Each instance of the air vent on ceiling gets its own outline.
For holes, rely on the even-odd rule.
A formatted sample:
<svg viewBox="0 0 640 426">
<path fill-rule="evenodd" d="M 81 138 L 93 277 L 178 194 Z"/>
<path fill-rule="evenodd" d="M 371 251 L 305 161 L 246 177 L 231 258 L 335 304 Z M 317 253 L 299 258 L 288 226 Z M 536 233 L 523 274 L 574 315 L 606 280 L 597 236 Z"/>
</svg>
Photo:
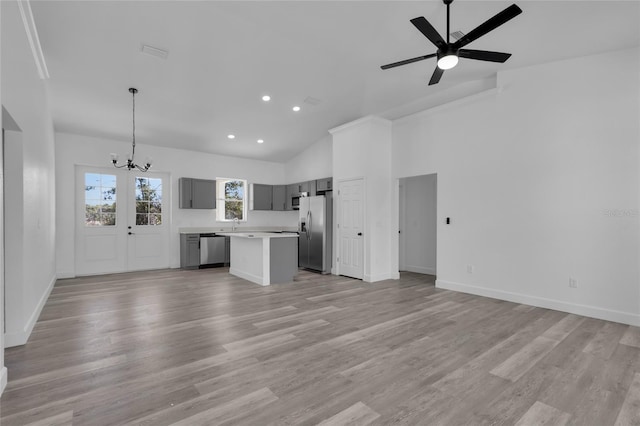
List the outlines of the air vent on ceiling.
<svg viewBox="0 0 640 426">
<path fill-rule="evenodd" d="M 456 41 L 461 39 L 461 38 L 465 36 L 465 35 L 466 34 L 461 31 L 457 30 L 450 33 L 451 37 L 456 40 Z"/>
<path fill-rule="evenodd" d="M 167 59 L 168 55 L 169 52 L 165 50 L 147 45 L 143 44 L 141 50 L 142 53 L 162 59 Z"/>
<path fill-rule="evenodd" d="M 310 105 L 316 106 L 320 104 L 321 102 L 322 101 L 318 99 L 310 96 L 307 96 L 304 100 L 303 102 Z"/>
</svg>

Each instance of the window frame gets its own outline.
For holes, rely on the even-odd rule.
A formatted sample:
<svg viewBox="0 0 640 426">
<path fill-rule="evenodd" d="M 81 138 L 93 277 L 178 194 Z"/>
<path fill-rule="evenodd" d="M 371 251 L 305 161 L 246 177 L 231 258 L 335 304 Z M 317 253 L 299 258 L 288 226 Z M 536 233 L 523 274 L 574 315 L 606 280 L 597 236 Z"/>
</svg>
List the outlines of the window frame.
<svg viewBox="0 0 640 426">
<path fill-rule="evenodd" d="M 238 178 L 228 178 L 216 177 L 216 222 L 230 223 L 235 221 L 242 222 L 247 222 L 248 206 L 248 182 L 246 179 Z M 242 219 L 226 219 L 226 201 L 228 201 L 225 190 L 226 183 L 232 181 L 237 181 L 242 182 L 243 187 L 242 198 Z"/>
<path fill-rule="evenodd" d="M 85 189 L 84 196 L 84 228 L 97 228 L 112 227 L 114 228 L 118 226 L 118 214 L 117 200 L 118 176 L 112 173 L 91 171 L 93 172 L 84 172 L 83 175 Z M 89 207 L 94 207 L 98 218 L 100 219 L 98 223 L 89 224 L 87 221 L 87 215 Z M 88 185 L 87 178 L 91 175 L 101 176 L 99 184 Z M 103 186 L 103 177 L 113 177 L 113 186 Z M 87 198 L 87 192 L 97 190 L 101 198 Z M 104 223 L 102 219 L 108 217 L 112 217 L 114 223 Z M 104 206 L 113 206 L 113 211 L 103 211 Z M 89 201 L 95 201 L 100 202 L 97 204 L 88 204 Z M 110 195 L 114 198 L 105 198 Z M 114 190 L 109 194 L 107 193 L 111 190 Z M 106 201 L 112 201 L 110 204 Z"/>
</svg>

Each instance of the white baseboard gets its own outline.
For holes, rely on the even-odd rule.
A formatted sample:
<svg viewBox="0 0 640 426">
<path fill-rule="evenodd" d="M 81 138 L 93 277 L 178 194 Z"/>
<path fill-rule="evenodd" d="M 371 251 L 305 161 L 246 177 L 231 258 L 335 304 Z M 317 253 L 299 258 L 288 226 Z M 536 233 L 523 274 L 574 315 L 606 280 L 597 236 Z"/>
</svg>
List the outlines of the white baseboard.
<svg viewBox="0 0 640 426">
<path fill-rule="evenodd" d="M 27 342 L 30 335 L 49 296 L 55 284 L 57 278 L 54 276 L 48 285 L 48 286 L 22 330 L 17 332 L 9 332 L 5 334 L 5 348 L 23 345 Z"/>
<path fill-rule="evenodd" d="M 405 265 L 403 269 L 404 270 L 410 272 L 420 273 L 421 274 L 436 275 L 436 268 L 434 267 L 427 267 L 417 266 Z"/>
<path fill-rule="evenodd" d="M 388 273 L 373 275 L 365 274 L 363 278 L 363 281 L 368 282 L 374 282 L 386 280 L 391 279 L 399 279 L 399 274 L 398 272 L 392 273 L 394 272 L 390 272 Z"/>
<path fill-rule="evenodd" d="M 63 279 L 76 278 L 75 272 L 73 271 L 60 271 L 56 273 L 57 279 Z"/>
<path fill-rule="evenodd" d="M 269 285 L 267 284 L 263 284 L 263 282 L 262 277 L 245 272 L 236 270 L 237 269 L 230 268 L 229 273 L 236 276 L 254 283 L 263 286 Z"/>
<path fill-rule="evenodd" d="M 586 305 L 577 304 L 522 294 L 509 292 L 471 285 L 441 280 L 436 280 L 436 287 L 471 294 L 533 306 L 555 310 L 594 318 L 636 326 L 640 326 L 640 315 L 632 313 L 612 310 Z"/>
<path fill-rule="evenodd" d="M 8 379 L 8 375 L 7 368 L 3 366 L 1 370 L 0 371 L 0 395 L 2 394 L 7 384 Z"/>
</svg>

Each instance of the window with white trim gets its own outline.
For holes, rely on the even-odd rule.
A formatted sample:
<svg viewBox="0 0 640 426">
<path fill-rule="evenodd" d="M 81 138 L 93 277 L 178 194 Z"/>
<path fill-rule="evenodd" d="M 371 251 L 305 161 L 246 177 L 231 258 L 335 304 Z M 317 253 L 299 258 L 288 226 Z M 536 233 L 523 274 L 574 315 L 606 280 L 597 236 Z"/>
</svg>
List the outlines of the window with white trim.
<svg viewBox="0 0 640 426">
<path fill-rule="evenodd" d="M 225 222 L 240 221 L 246 221 L 247 211 L 246 194 L 247 184 L 246 180 L 230 178 L 216 178 L 217 191 L 216 214 L 217 221 Z"/>
</svg>

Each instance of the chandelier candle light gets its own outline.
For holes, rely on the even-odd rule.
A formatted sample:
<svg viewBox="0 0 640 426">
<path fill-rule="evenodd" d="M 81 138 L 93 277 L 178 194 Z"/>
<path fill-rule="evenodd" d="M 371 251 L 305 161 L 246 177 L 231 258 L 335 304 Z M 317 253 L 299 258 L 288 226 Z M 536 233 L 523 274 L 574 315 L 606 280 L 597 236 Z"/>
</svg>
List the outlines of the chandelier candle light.
<svg viewBox="0 0 640 426">
<path fill-rule="evenodd" d="M 111 160 L 115 168 L 122 168 L 126 167 L 129 171 L 135 168 L 143 172 L 148 171 L 151 167 L 152 163 L 152 159 L 148 157 L 145 161 L 144 167 L 139 165 L 135 164 L 134 160 L 135 152 L 135 94 L 139 91 L 134 88 L 129 88 L 129 92 L 132 94 L 133 102 L 133 128 L 132 147 L 132 151 L 130 156 L 128 156 L 126 164 L 118 165 L 118 155 L 115 153 L 111 153 Z"/>
</svg>

